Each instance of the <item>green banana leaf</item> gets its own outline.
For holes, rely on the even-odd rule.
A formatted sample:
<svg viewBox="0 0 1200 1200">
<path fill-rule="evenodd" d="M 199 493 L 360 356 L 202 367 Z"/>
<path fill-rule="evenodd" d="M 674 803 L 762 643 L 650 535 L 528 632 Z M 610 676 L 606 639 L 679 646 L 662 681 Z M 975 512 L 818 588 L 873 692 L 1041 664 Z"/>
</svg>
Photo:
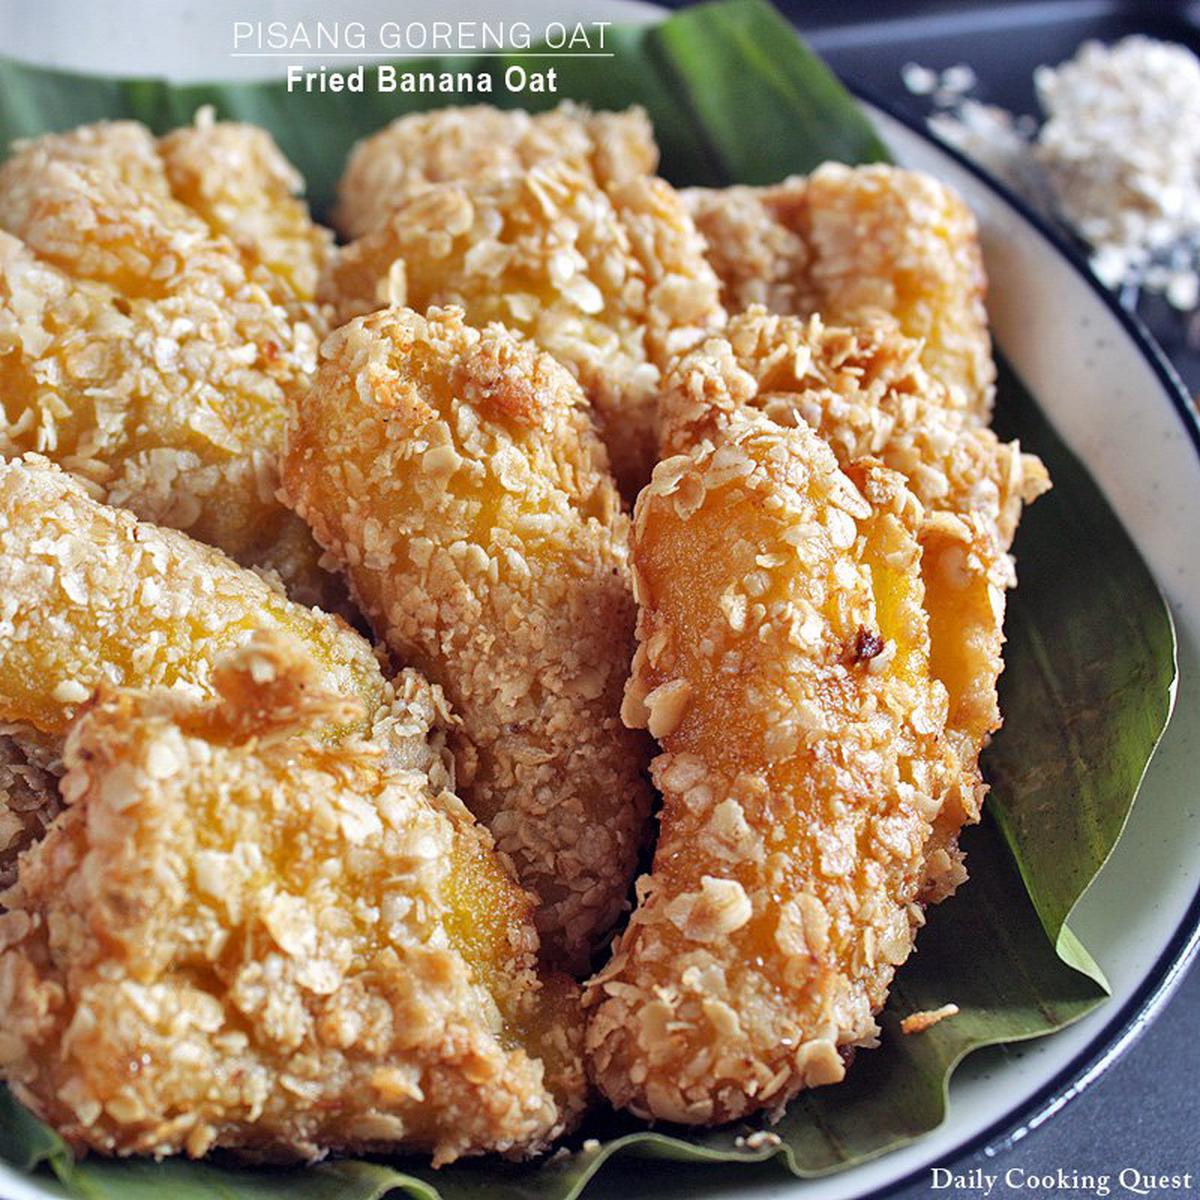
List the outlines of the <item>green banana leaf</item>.
<svg viewBox="0 0 1200 1200">
<path fill-rule="evenodd" d="M 1113 848 L 1169 714 L 1174 692 L 1174 637 L 1168 610 L 1137 551 L 1085 469 L 1058 438 L 1014 373 L 1001 370 L 996 427 L 1045 459 L 1056 486 L 1029 511 L 1016 542 L 1022 586 L 1011 596 L 1002 702 L 1007 722 L 987 754 L 991 815 L 964 838 L 973 877 L 954 900 L 932 910 L 917 953 L 900 973 L 883 1019 L 883 1046 L 860 1054 L 844 1085 L 803 1094 L 763 1144 L 753 1124 L 702 1132 L 643 1126 L 614 1114 L 597 1115 L 566 1151 L 540 1164 L 461 1163 L 434 1173 L 418 1161 L 334 1162 L 302 1170 L 250 1170 L 213 1163 L 73 1161 L 64 1144 L 0 1088 L 0 1156 L 24 1170 L 53 1171 L 72 1194 L 97 1198 L 199 1200 L 368 1200 L 397 1188 L 423 1200 L 559 1200 L 661 1186 L 695 1195 L 706 1186 L 790 1172 L 803 1177 L 830 1173 L 883 1154 L 937 1127 L 945 1117 L 949 1077 L 962 1058 L 978 1048 L 1035 1038 L 1062 1028 L 1102 1003 L 1107 989 L 1100 969 L 1065 922 Z M 559 92 L 553 96 L 515 96 L 498 86 L 486 100 L 505 106 L 545 107 L 567 96 L 602 108 L 644 104 L 656 126 L 666 176 L 679 184 L 763 183 L 809 169 L 827 159 L 857 162 L 886 159 L 886 150 L 853 100 L 765 0 L 725 0 L 680 12 L 655 27 L 612 30 L 613 59 L 559 59 Z M 281 84 L 171 86 L 161 81 L 89 78 L 0 61 L 0 143 L 107 117 L 136 117 L 160 131 L 188 121 L 199 104 L 267 127 L 308 179 L 315 211 L 324 212 L 351 144 L 401 112 L 430 107 L 430 96 L 287 95 Z M 898 1031 L 904 1014 L 956 1003 L 960 1014 L 915 1037 Z M 420 70 L 486 70 L 498 85 L 510 60 L 421 60 Z M 703 1178 L 680 1164 L 703 1163 Z"/>
<path fill-rule="evenodd" d="M 1012 595 L 1006 621 L 1008 644 L 1000 698 L 1006 726 L 984 760 L 995 800 L 990 809 L 1009 847 L 1046 932 L 1064 960 L 1104 984 L 1104 976 L 1064 922 L 1114 846 L 1126 822 L 1151 753 L 1167 723 L 1174 698 L 1174 633 L 1168 608 L 1159 596 L 1154 606 L 1124 605 L 1127 583 L 1154 588 L 1155 584 L 1079 461 L 1062 446 L 1032 399 L 1002 361 L 995 430 L 1042 455 L 1054 481 L 1054 490 L 1025 514 L 1016 548 L 1020 585 Z M 1114 532 L 1126 550 L 1110 572 L 1091 557 L 1097 549 L 1115 546 Z M 1017 732 L 1035 730 L 1046 714 L 1056 714 L 1033 743 L 1022 741 Z M 1086 579 L 1089 603 L 1082 603 L 1074 585 Z"/>
</svg>

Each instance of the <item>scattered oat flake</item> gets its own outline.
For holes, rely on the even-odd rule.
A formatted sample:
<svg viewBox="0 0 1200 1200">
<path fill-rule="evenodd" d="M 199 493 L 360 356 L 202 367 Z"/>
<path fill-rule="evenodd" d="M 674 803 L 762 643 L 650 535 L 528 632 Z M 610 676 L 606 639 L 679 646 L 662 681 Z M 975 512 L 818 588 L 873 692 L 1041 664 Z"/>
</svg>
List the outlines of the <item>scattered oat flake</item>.
<svg viewBox="0 0 1200 1200">
<path fill-rule="evenodd" d="M 781 1138 L 774 1132 L 759 1130 L 747 1136 L 738 1136 L 735 1140 L 735 1146 L 740 1149 L 759 1150 L 765 1148 L 773 1148 L 781 1145 Z"/>
<path fill-rule="evenodd" d="M 948 1003 L 936 1009 L 920 1011 L 903 1018 L 901 1022 L 901 1030 L 905 1035 L 918 1034 L 926 1031 L 942 1021 L 958 1014 L 960 1010 L 956 1004 Z"/>
<path fill-rule="evenodd" d="M 938 73 L 915 62 L 908 62 L 902 69 L 902 78 L 905 86 L 913 95 L 929 95 L 938 87 Z"/>
<path fill-rule="evenodd" d="M 971 91 L 977 84 L 977 77 L 975 72 L 968 64 L 957 64 L 943 71 L 940 82 L 940 86 L 945 92 L 962 94 Z"/>
</svg>

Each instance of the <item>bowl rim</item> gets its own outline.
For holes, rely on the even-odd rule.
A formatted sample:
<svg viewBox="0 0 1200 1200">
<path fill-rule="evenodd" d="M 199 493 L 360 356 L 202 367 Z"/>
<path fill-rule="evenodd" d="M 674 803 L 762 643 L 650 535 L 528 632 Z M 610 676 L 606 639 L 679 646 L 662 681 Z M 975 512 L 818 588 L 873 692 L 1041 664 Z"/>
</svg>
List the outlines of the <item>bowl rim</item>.
<svg viewBox="0 0 1200 1200">
<path fill-rule="evenodd" d="M 1200 957 L 1200 893 L 1198 889 L 1162 953 L 1129 998 L 1081 1050 L 1046 1083 L 979 1132 L 931 1162 L 904 1173 L 873 1194 L 881 1200 L 927 1177 L 932 1167 L 948 1167 L 982 1151 L 989 1157 L 1005 1152 L 1051 1118 L 1082 1093 L 1133 1046 L 1173 996 L 1188 968 Z M 953 145 L 938 137 L 920 118 L 861 83 L 839 76 L 843 85 L 861 103 L 873 108 L 929 143 L 994 193 L 1060 254 L 1117 321 L 1159 381 L 1194 449 L 1200 459 L 1200 416 L 1178 372 L 1142 320 L 1123 305 L 1092 273 L 1084 255 L 1023 198 Z"/>
</svg>

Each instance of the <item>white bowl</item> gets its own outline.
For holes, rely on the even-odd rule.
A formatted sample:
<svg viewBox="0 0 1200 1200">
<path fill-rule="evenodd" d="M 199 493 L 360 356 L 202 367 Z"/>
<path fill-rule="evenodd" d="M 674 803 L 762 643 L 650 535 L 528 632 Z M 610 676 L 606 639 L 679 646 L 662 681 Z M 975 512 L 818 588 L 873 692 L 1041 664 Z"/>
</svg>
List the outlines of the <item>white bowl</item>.
<svg viewBox="0 0 1200 1200">
<path fill-rule="evenodd" d="M 899 163 L 929 171 L 961 191 L 979 217 L 990 281 L 989 306 L 998 344 L 1059 432 L 1090 470 L 1150 566 L 1170 603 L 1178 632 L 1180 684 L 1175 713 L 1116 852 L 1072 917 L 1072 926 L 1103 968 L 1113 988 L 1113 1000 L 1068 1030 L 1003 1052 L 968 1057 L 953 1077 L 949 1119 L 938 1131 L 873 1162 L 821 1180 L 765 1179 L 760 1171 L 751 1190 L 733 1171 L 680 1167 L 667 1192 L 696 1196 L 847 1200 L 902 1181 L 970 1148 L 1013 1141 L 1050 1117 L 1112 1061 L 1165 1000 L 1196 947 L 1200 921 L 1200 861 L 1194 764 L 1200 756 L 1200 557 L 1194 552 L 1200 520 L 1200 427 L 1180 382 L 1141 326 L 1118 307 L 1075 258 L 1019 204 L 954 152 L 873 104 L 866 106 Z M 230 60 L 229 28 L 247 12 L 240 0 L 168 6 L 138 0 L 118 5 L 41 0 L 38 21 L 28 21 L 24 0 L 0 0 L 0 53 L 71 68 L 166 75 L 177 80 L 258 75 L 275 68 L 271 60 Z M 658 10 L 620 0 L 540 0 L 520 6 L 526 20 L 653 20 Z M 0 1193 L 12 1200 L 65 1194 L 54 1185 L 29 1179 L 0 1164 Z M 588 1196 L 627 1194 L 635 1165 L 602 1171 Z M 303 0 L 251 16 L 329 16 L 329 5 Z M 395 17 L 395 6 L 384 0 L 361 0 L 353 15 L 365 21 Z M 457 6 L 452 16 L 497 16 L 495 4 L 475 0 Z M 404 5 L 404 19 L 447 13 L 426 0 Z"/>
</svg>

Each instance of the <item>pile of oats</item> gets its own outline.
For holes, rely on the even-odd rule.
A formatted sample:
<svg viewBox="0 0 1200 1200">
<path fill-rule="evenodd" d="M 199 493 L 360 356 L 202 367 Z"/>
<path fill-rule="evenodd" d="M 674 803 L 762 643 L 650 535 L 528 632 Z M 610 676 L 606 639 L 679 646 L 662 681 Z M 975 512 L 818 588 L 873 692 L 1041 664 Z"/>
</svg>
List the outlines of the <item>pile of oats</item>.
<svg viewBox="0 0 1200 1200">
<path fill-rule="evenodd" d="M 1175 309 L 1190 313 L 1200 302 L 1200 60 L 1188 48 L 1138 35 L 1109 46 L 1087 41 L 1072 59 L 1055 67 L 1041 66 L 1033 76 L 1043 120 L 1024 119 L 969 97 L 974 73 L 957 67 L 940 74 L 910 63 L 903 72 L 904 83 L 913 94 L 929 95 L 937 110 L 930 121 L 933 130 L 1062 223 L 1089 245 L 1092 270 L 1107 287 L 1139 289 L 1162 294 Z"/>
</svg>

